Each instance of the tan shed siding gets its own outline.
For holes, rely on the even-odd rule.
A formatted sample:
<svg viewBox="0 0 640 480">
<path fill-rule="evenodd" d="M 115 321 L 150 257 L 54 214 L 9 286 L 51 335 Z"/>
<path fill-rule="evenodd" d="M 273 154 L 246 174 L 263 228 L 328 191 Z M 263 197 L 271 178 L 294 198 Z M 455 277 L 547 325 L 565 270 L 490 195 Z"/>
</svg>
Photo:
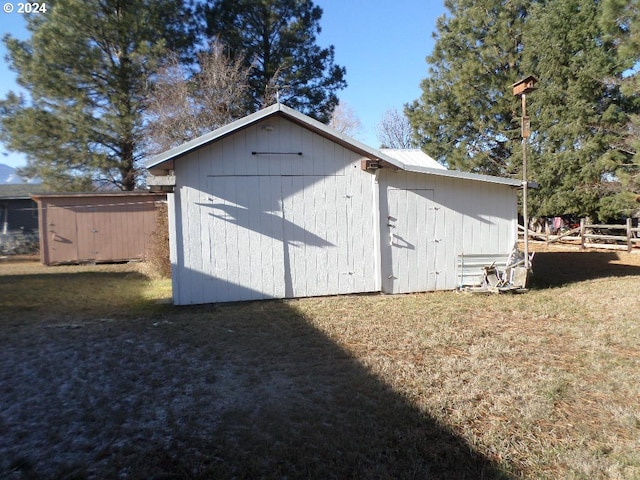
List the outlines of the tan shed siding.
<svg viewBox="0 0 640 480">
<path fill-rule="evenodd" d="M 93 232 L 94 225 L 93 218 L 93 206 L 79 206 L 76 199 L 73 203 L 73 207 L 72 207 L 76 214 L 77 256 L 79 261 L 90 261 L 95 259 L 95 236 Z"/>
<path fill-rule="evenodd" d="M 132 242 L 127 248 L 131 248 L 131 253 L 142 259 L 144 252 L 138 252 L 136 246 L 132 241 L 131 235 L 142 234 L 143 230 L 136 230 L 139 222 L 135 222 L 132 226 L 132 220 L 131 216 L 136 214 L 127 202 L 122 205 L 113 206 L 103 205 L 98 206 L 93 210 L 95 232 L 94 237 L 94 245 L 96 261 L 100 261 L 112 258 L 125 247 L 126 243 Z M 120 218 L 119 223 L 116 218 Z"/>
<path fill-rule="evenodd" d="M 165 199 L 164 195 L 134 194 L 89 194 L 71 195 L 38 196 L 40 221 L 41 259 L 45 264 L 88 262 L 110 262 L 140 259 L 144 257 L 150 238 L 156 224 L 156 202 Z"/>
<path fill-rule="evenodd" d="M 42 264 L 49 265 L 49 250 L 47 247 L 49 244 L 49 229 L 47 226 L 47 218 L 46 213 L 47 209 L 42 206 L 46 204 L 43 200 L 36 201 L 39 209 L 38 222 L 39 233 L 40 249 L 40 260 Z"/>
<path fill-rule="evenodd" d="M 176 212 L 181 212 L 181 218 L 175 220 L 177 230 L 175 263 L 174 300 L 179 304 L 186 304 L 269 298 L 295 297 L 371 291 L 376 290 L 373 211 L 373 183 L 370 175 L 359 169 L 359 155 L 287 120 L 278 117 L 265 120 L 188 154 L 176 164 Z"/>
</svg>

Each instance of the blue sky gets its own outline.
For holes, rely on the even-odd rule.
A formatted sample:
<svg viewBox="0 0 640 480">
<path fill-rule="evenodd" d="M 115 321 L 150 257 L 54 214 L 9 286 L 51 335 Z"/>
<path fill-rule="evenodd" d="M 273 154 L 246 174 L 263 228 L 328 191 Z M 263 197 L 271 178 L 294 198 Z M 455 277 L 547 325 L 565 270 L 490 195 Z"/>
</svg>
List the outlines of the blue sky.
<svg viewBox="0 0 640 480">
<path fill-rule="evenodd" d="M 420 81 L 428 74 L 425 58 L 433 48 L 432 33 L 435 29 L 436 19 L 445 13 L 444 0 L 337 0 L 318 0 L 314 2 L 324 10 L 321 22 L 322 31 L 317 42 L 322 46 L 335 45 L 335 62 L 346 68 L 348 87 L 338 93 L 339 97 L 351 108 L 362 124 L 362 131 L 355 138 L 373 147 L 378 146 L 375 128 L 386 110 L 393 108 L 402 110 L 403 105 L 420 97 Z M 18 38 L 26 38 L 27 34 L 22 16 L 18 14 L 0 12 L 0 37 L 7 33 Z M 9 70 L 5 59 L 6 49 L 0 44 L 0 97 L 4 98 L 9 90 L 16 90 L 15 73 Z M 0 162 L 14 167 L 25 165 L 23 157 L 7 150 L 0 143 Z"/>
</svg>

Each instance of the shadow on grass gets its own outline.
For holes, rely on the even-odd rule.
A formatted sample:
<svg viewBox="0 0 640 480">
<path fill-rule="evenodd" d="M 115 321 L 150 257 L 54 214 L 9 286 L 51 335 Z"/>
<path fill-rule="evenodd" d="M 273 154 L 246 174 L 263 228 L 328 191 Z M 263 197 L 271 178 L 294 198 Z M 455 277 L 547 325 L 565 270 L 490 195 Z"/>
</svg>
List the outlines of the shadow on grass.
<svg viewBox="0 0 640 480">
<path fill-rule="evenodd" d="M 532 264 L 533 275 L 532 280 L 532 286 L 539 288 L 553 287 L 583 281 L 608 277 L 615 277 L 636 276 L 640 275 L 640 266 L 626 265 L 615 262 L 620 259 L 615 252 L 536 252 Z"/>
<path fill-rule="evenodd" d="M 416 409 L 319 330 L 295 308 L 295 302 L 266 301 L 204 307 L 166 307 L 162 316 L 137 321 L 121 320 L 90 323 L 76 329 L 54 328 L 30 331 L 28 335 L 15 332 L 0 339 L 0 463 L 0 474 L 14 478 L 171 478 L 204 479 L 214 478 L 263 479 L 301 478 L 324 479 L 449 479 L 510 478 L 463 439 Z"/>
</svg>

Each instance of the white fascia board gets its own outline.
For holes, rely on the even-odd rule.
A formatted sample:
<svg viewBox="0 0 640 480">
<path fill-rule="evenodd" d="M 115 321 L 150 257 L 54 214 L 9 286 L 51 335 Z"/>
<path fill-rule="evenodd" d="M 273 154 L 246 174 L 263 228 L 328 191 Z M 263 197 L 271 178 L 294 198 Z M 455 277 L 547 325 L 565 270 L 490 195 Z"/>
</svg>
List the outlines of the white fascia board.
<svg viewBox="0 0 640 480">
<path fill-rule="evenodd" d="M 268 116 L 279 110 L 276 104 L 237 120 L 178 146 L 152 157 L 145 165 L 147 169 L 152 168 L 166 161 L 174 159 L 228 134 L 251 124 L 252 123 Z"/>
<path fill-rule="evenodd" d="M 402 170 L 419 173 L 508 185 L 514 187 L 522 187 L 522 182 L 515 179 L 435 168 L 424 167 L 413 165 L 408 165 L 399 160 L 343 134 L 328 126 L 283 104 L 277 103 L 226 125 L 190 141 L 166 151 L 152 158 L 144 166 L 149 169 L 167 161 L 172 160 L 215 140 L 274 114 L 280 112 L 292 120 L 362 153 L 371 158 L 381 160 Z M 535 189 L 538 184 L 528 183 Z"/>
<path fill-rule="evenodd" d="M 522 181 L 510 178 L 464 172 L 452 170 L 413 166 L 407 166 L 404 170 L 417 173 L 421 173 L 440 176 L 478 181 L 482 181 L 488 183 L 493 183 L 502 184 L 514 187 L 522 187 Z"/>
</svg>

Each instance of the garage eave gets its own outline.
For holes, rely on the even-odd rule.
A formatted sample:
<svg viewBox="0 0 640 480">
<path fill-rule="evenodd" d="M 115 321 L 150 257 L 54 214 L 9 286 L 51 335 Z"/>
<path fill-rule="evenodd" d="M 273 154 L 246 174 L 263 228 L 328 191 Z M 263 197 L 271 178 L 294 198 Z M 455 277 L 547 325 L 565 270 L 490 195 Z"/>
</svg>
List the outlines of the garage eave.
<svg viewBox="0 0 640 480">
<path fill-rule="evenodd" d="M 449 170 L 442 168 L 432 168 L 421 165 L 411 165 L 384 152 L 364 144 L 314 119 L 280 103 L 277 103 L 226 125 L 206 134 L 164 152 L 150 159 L 145 166 L 151 174 L 157 176 L 170 175 L 174 169 L 175 161 L 194 150 L 213 142 L 262 120 L 274 115 L 280 115 L 297 124 L 333 141 L 342 146 L 372 160 L 377 161 L 384 167 L 431 175 L 508 185 L 514 187 L 521 187 L 521 182 L 516 179 Z"/>
<path fill-rule="evenodd" d="M 421 173 L 452 178 L 462 179 L 507 185 L 514 187 L 521 187 L 523 183 L 519 180 L 506 177 L 502 177 L 464 172 L 453 170 L 440 169 L 417 166 L 405 166 L 404 170 L 417 173 Z M 533 186 L 530 182 L 529 186 Z"/>
</svg>

